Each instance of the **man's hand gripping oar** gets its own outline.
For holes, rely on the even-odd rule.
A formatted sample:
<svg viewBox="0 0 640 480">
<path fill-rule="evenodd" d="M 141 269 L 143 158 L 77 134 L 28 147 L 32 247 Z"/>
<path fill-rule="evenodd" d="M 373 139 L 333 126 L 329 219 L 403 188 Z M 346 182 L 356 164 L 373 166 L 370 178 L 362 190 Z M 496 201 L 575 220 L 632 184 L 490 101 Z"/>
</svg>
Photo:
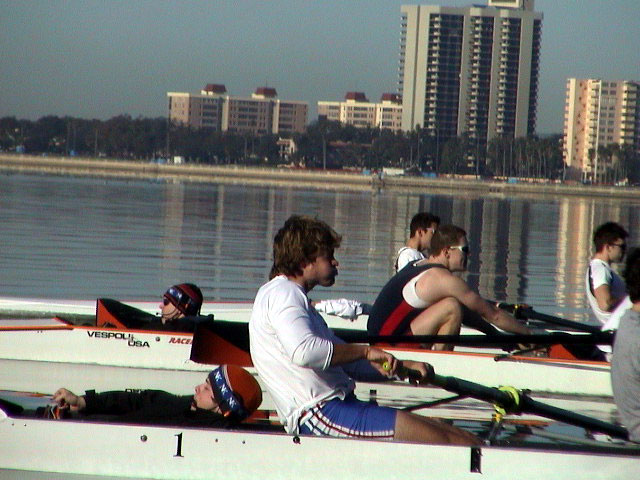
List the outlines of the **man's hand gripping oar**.
<svg viewBox="0 0 640 480">
<path fill-rule="evenodd" d="M 430 382 L 430 380 L 435 374 L 433 366 L 427 363 L 407 360 L 399 360 L 392 357 L 394 362 L 385 361 L 381 364 L 379 370 L 384 374 L 391 377 L 396 376 L 401 379 L 406 380 L 415 385 L 426 384 Z"/>
<path fill-rule="evenodd" d="M 367 347 L 366 358 L 371 364 L 375 368 L 383 375 L 388 378 L 397 377 L 401 379 L 406 379 L 411 383 L 415 384 L 428 383 L 429 379 L 434 374 L 433 367 L 427 363 L 408 360 L 401 361 L 397 359 L 391 354 L 381 349 L 374 347 Z"/>
</svg>

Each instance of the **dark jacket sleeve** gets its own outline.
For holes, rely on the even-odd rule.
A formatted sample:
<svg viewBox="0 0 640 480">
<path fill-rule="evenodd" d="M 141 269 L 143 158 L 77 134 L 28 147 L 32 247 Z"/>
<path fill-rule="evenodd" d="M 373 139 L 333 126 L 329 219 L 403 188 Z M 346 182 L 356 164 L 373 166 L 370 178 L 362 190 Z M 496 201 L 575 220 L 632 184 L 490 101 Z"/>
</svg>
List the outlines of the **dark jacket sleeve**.
<svg viewBox="0 0 640 480">
<path fill-rule="evenodd" d="M 233 419 L 212 411 L 191 408 L 193 396 L 177 396 L 164 391 L 156 390 L 145 390 L 138 392 L 114 391 L 98 393 L 92 390 L 85 393 L 86 408 L 80 413 L 85 417 L 95 420 L 142 424 L 194 426 L 218 428 L 231 428 L 237 424 Z"/>
<path fill-rule="evenodd" d="M 84 413 L 88 415 L 93 414 L 110 414 L 119 415 L 142 410 L 148 409 L 154 405 L 159 406 L 159 402 L 165 404 L 160 408 L 168 410 L 171 408 L 171 396 L 165 392 L 154 390 L 144 390 L 139 392 L 113 391 L 98 393 L 92 390 L 86 392 L 85 397 L 86 406 Z"/>
</svg>

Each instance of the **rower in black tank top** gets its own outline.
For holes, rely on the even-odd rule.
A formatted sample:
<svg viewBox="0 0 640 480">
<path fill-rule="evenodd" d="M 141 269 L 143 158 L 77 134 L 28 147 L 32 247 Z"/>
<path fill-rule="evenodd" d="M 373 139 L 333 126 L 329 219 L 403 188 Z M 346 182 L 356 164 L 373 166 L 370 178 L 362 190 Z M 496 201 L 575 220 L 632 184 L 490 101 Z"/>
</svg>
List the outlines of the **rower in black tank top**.
<svg viewBox="0 0 640 480">
<path fill-rule="evenodd" d="M 430 268 L 446 268 L 441 264 L 429 264 L 415 265 L 420 262 L 415 262 L 408 265 L 391 278 L 381 291 L 373 305 L 369 315 L 367 330 L 370 335 L 401 335 L 406 333 L 412 320 L 416 318 L 424 309 L 416 308 L 408 304 L 403 296 L 403 290 L 408 282 Z"/>
</svg>

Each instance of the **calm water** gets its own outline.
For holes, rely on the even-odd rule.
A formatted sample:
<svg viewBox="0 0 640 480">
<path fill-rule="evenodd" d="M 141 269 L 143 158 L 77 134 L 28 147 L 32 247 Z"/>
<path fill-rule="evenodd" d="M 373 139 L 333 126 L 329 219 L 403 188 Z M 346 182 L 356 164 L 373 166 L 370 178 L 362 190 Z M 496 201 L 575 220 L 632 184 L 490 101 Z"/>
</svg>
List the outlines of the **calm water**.
<svg viewBox="0 0 640 480">
<path fill-rule="evenodd" d="M 208 300 L 252 300 L 258 287 L 265 281 L 271 264 L 271 240 L 288 215 L 299 213 L 315 215 L 331 224 L 343 237 L 343 245 L 337 252 L 341 272 L 334 288 L 313 290 L 313 298 L 344 296 L 371 302 L 391 274 L 394 255 L 406 240 L 408 223 L 415 212 L 426 209 L 440 215 L 444 223 L 453 223 L 466 228 L 472 250 L 467 279 L 484 297 L 513 302 L 527 302 L 542 311 L 585 320 L 584 273 L 591 250 L 591 233 L 596 225 L 611 220 L 621 222 L 631 232 L 631 245 L 638 241 L 640 202 L 585 198 L 508 199 L 491 196 L 470 196 L 463 192 L 450 196 L 381 191 L 340 192 L 280 187 L 251 187 L 238 185 L 166 183 L 0 174 L 0 257 L 1 295 L 82 299 L 105 297 L 155 301 L 171 283 L 190 281 L 199 284 Z"/>
</svg>

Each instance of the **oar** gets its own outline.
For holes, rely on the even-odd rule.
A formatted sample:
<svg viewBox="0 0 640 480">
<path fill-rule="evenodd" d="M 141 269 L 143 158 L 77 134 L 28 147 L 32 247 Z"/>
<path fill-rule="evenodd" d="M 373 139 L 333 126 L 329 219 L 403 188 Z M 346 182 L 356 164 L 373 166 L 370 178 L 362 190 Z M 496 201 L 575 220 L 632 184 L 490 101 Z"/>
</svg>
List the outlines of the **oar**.
<svg viewBox="0 0 640 480">
<path fill-rule="evenodd" d="M 590 333 L 596 333 L 600 331 L 599 327 L 569 320 L 535 311 L 532 307 L 515 304 L 507 304 L 499 303 L 499 307 L 513 314 L 515 318 L 524 319 L 529 319 L 541 321 L 550 324 L 572 329 L 578 331 Z"/>
<path fill-rule="evenodd" d="M 499 346 L 519 344 L 553 345 L 558 344 L 577 344 L 588 345 L 611 344 L 614 335 L 610 332 L 598 332 L 590 334 L 572 334 L 565 332 L 556 332 L 545 334 L 520 335 L 514 334 L 484 335 L 418 335 L 414 336 L 394 335 L 368 335 L 362 332 L 353 331 L 337 335 L 348 343 L 389 343 L 414 344 L 447 343 L 455 345 L 476 346 Z"/>
<path fill-rule="evenodd" d="M 443 398 L 438 400 L 434 400 L 423 402 L 416 404 L 408 406 L 402 408 L 402 410 L 407 411 L 412 411 L 419 410 L 453 402 L 467 398 L 469 398 L 465 395 L 456 395 L 452 397 Z"/>
<path fill-rule="evenodd" d="M 370 336 L 365 332 L 338 329 L 333 331 L 347 343 L 383 343 L 388 344 L 399 343 L 403 344 L 448 343 L 455 345 L 501 347 L 515 345 L 519 343 L 543 345 L 565 344 L 582 345 L 611 344 L 613 337 L 613 332 L 600 332 L 593 334 L 571 334 L 562 332 L 534 335 L 513 335 L 509 334 L 491 335 L 450 335 L 404 336 L 400 335 L 390 336 Z M 213 364 L 234 363 L 240 366 L 250 366 L 248 324 L 240 322 L 227 322 L 218 320 L 213 322 L 203 322 L 198 324 L 193 335 L 191 355 L 191 360 L 200 363 Z"/>
<path fill-rule="evenodd" d="M 566 423 L 590 430 L 601 432 L 617 438 L 628 439 L 628 432 L 623 427 L 552 406 L 532 399 L 525 391 L 513 389 L 501 389 L 485 386 L 455 377 L 438 375 L 431 367 L 428 373 L 427 378 L 428 382 L 442 388 L 447 391 L 495 404 L 509 413 L 530 413 Z M 420 374 L 400 365 L 398 375 L 416 378 Z"/>
<path fill-rule="evenodd" d="M 536 345 L 535 346 L 527 348 L 515 350 L 508 353 L 496 355 L 493 360 L 497 362 L 499 361 L 512 358 L 515 356 L 519 356 L 540 350 L 540 346 Z"/>
<path fill-rule="evenodd" d="M 2 325 L 0 328 L 0 332 L 7 331 L 15 332 L 19 331 L 23 331 L 58 330 L 73 330 L 74 327 L 71 325 L 53 325 L 31 326 L 24 325 L 20 326 L 12 326 Z"/>
</svg>

